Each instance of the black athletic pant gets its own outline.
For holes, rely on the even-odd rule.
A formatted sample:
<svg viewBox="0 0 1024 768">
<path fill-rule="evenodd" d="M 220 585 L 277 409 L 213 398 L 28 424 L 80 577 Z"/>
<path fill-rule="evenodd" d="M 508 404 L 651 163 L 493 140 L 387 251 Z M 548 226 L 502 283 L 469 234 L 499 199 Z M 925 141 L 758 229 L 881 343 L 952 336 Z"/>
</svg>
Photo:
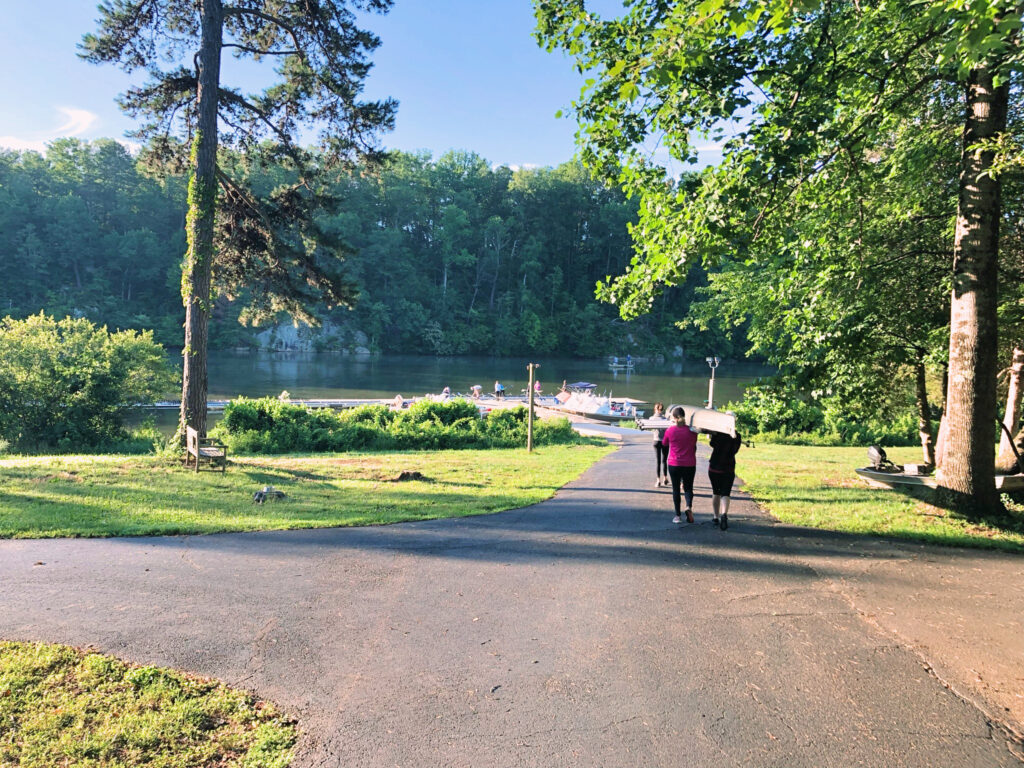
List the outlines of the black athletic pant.
<svg viewBox="0 0 1024 768">
<path fill-rule="evenodd" d="M 656 477 L 668 477 L 667 460 L 669 449 L 660 442 L 654 443 L 654 448 L 656 456 Z"/>
<path fill-rule="evenodd" d="M 672 493 L 674 509 L 678 516 L 680 512 L 680 484 L 682 483 L 687 509 L 692 508 L 694 482 L 696 466 L 690 466 L 686 467 L 680 466 L 668 465 L 668 470 L 672 485 Z"/>
</svg>

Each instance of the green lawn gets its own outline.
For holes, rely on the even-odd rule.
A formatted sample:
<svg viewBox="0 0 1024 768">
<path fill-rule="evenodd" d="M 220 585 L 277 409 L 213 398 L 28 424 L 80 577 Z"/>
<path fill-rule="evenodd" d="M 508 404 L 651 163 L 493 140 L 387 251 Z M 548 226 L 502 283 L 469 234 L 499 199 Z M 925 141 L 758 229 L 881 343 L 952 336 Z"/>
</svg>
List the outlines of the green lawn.
<svg viewBox="0 0 1024 768">
<path fill-rule="evenodd" d="M 1013 530 L 972 523 L 953 516 L 916 498 L 895 491 L 870 489 L 854 472 L 854 468 L 867 465 L 866 449 L 758 444 L 753 449 L 745 448 L 737 455 L 737 474 L 747 483 L 745 488 L 762 507 L 784 523 L 853 533 L 887 536 L 948 545 L 993 548 L 1024 551 L 1024 518 L 1018 517 Z M 887 448 L 888 457 L 897 464 L 921 462 L 921 450 L 917 448 Z"/>
<path fill-rule="evenodd" d="M 0 534 L 1 538 L 182 534 L 380 524 L 445 517 L 458 517 L 523 507 L 546 499 L 613 448 L 603 445 L 545 446 L 528 455 L 523 449 L 257 457 L 235 457 L 225 474 L 204 469 L 197 475 L 173 459 L 129 456 L 57 456 L 0 459 Z M 253 493 L 268 484 L 285 493 L 286 499 L 254 505 Z M 396 481 L 403 469 L 420 473 L 424 479 Z"/>
<path fill-rule="evenodd" d="M 54 645 L 0 642 L 0 765 L 27 768 L 54 768 L 58 766 L 89 766 L 93 768 L 191 768 L 209 766 L 248 768 L 283 768 L 289 764 L 296 733 L 295 724 L 270 705 L 218 683 L 159 668 L 133 666 L 107 656 Z"/>
</svg>

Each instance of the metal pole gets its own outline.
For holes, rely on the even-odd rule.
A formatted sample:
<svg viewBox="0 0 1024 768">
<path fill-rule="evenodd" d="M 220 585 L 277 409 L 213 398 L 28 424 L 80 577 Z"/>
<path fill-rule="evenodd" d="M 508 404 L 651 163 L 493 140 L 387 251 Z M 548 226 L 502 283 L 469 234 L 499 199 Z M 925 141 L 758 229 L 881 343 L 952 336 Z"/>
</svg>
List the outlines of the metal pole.
<svg viewBox="0 0 1024 768">
<path fill-rule="evenodd" d="M 719 358 L 716 356 L 706 357 L 706 361 L 711 369 L 711 376 L 709 384 L 709 392 L 707 405 L 708 409 L 714 409 L 714 386 L 715 370 L 719 363 Z"/>
<path fill-rule="evenodd" d="M 527 367 L 528 369 L 528 420 L 527 443 L 527 451 L 532 453 L 533 447 L 534 404 L 534 375 L 535 369 L 540 367 L 539 364 L 530 363 Z"/>
</svg>

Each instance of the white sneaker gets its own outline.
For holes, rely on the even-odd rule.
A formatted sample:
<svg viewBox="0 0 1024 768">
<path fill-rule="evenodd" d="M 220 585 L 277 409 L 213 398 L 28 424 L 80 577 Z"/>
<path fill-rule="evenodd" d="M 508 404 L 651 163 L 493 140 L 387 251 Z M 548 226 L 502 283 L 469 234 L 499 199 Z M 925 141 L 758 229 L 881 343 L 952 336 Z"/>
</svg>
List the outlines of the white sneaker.
<svg viewBox="0 0 1024 768">
<path fill-rule="evenodd" d="M 655 487 L 661 487 L 662 483 L 662 481 L 660 477 L 656 480 Z"/>
<path fill-rule="evenodd" d="M 682 522 L 681 517 L 677 515 L 673 518 L 672 522 L 677 524 Z"/>
</svg>

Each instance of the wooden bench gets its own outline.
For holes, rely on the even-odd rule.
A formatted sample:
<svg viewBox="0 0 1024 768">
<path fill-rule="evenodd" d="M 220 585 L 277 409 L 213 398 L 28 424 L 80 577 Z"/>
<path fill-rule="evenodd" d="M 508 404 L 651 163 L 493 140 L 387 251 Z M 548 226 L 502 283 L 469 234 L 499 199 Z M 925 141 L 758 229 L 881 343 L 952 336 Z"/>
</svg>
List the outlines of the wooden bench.
<svg viewBox="0 0 1024 768">
<path fill-rule="evenodd" d="M 187 449 L 186 460 L 186 469 L 191 461 L 191 457 L 195 457 L 195 472 L 198 473 L 200 461 L 206 461 L 214 465 L 220 464 L 222 472 L 226 472 L 227 454 L 227 446 L 211 438 L 201 438 L 196 429 L 186 426 L 186 445 Z"/>
</svg>

